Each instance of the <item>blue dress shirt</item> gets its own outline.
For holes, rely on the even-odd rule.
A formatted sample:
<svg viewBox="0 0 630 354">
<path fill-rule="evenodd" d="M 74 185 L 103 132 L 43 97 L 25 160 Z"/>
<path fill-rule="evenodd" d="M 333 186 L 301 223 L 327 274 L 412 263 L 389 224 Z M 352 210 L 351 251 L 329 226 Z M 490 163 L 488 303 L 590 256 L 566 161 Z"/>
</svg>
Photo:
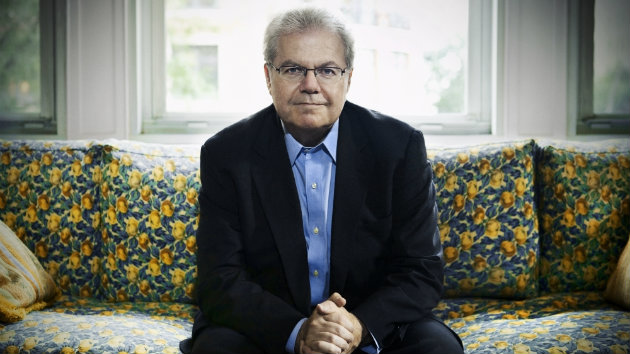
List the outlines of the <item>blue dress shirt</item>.
<svg viewBox="0 0 630 354">
<path fill-rule="evenodd" d="M 332 220 L 336 166 L 336 157 L 339 119 L 337 120 L 323 141 L 315 147 L 304 147 L 285 130 L 285 141 L 295 180 L 300 203 L 304 234 L 307 247 L 307 253 L 311 299 L 311 305 L 314 306 L 326 300 L 329 296 L 330 252 Z M 293 353 L 298 332 L 306 318 L 297 323 L 286 345 L 286 352 Z M 379 351 L 371 345 L 369 348 L 361 348 L 365 351 L 375 353 Z"/>
<path fill-rule="evenodd" d="M 332 227 L 332 215 L 336 166 L 335 165 L 338 130 L 338 120 L 333 126 L 323 142 L 312 148 L 304 147 L 292 137 L 289 133 L 285 133 L 285 139 L 300 202 L 304 233 L 307 249 L 311 295 L 311 305 L 315 306 L 328 298 L 328 293 L 331 233 Z"/>
</svg>

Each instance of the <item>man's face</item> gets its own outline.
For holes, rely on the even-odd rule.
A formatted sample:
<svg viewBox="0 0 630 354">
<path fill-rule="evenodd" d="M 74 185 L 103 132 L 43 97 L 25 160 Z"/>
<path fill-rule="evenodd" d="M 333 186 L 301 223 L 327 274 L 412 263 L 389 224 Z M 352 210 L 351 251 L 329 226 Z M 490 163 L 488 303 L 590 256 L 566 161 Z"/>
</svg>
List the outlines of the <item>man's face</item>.
<svg viewBox="0 0 630 354">
<path fill-rule="evenodd" d="M 306 77 L 296 83 L 284 79 L 276 70 L 265 65 L 265 72 L 268 88 L 273 100 L 274 105 L 287 130 L 299 140 L 295 133 L 299 134 L 315 134 L 327 132 L 329 127 L 338 119 L 344 104 L 349 87 L 352 73 L 350 69 L 338 80 L 325 81 L 316 78 L 313 71 L 308 71 Z M 284 36 L 279 39 L 277 56 L 272 64 L 277 68 L 286 65 L 296 65 L 310 69 L 320 67 L 338 67 L 342 69 L 346 69 L 345 50 L 342 40 L 335 33 L 319 30 L 313 30 L 302 33 L 297 33 Z"/>
</svg>

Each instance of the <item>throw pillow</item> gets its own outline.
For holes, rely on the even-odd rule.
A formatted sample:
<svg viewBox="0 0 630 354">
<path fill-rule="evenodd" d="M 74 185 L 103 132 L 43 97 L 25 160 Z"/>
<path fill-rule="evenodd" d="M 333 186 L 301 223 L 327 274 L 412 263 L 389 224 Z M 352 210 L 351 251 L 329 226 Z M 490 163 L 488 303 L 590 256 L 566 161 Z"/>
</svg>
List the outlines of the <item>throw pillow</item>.
<svg viewBox="0 0 630 354">
<path fill-rule="evenodd" d="M 535 144 L 531 139 L 527 141 L 476 145 L 466 148 L 448 148 L 429 150 L 428 154 L 434 169 L 434 183 L 436 188 L 440 234 L 444 251 L 445 267 L 445 297 L 496 297 L 521 299 L 536 296 L 538 281 L 536 271 L 539 240 L 534 193 L 534 162 Z"/>
<path fill-rule="evenodd" d="M 62 140 L 56 141 L 34 140 L 0 140 L 0 218 L 35 255 L 42 266 L 51 276 L 64 295 L 76 297 L 93 297 L 100 287 L 103 242 L 101 238 L 100 185 L 102 177 L 102 164 L 103 146 L 84 140 Z"/>
<path fill-rule="evenodd" d="M 20 241 L 16 235 L 7 225 L 0 221 L 0 321 L 12 323 L 23 319 L 28 312 L 41 309 L 53 303 L 59 293 L 50 275 L 45 271 L 32 252 Z"/>
<path fill-rule="evenodd" d="M 559 143 L 551 142 L 542 148 L 537 165 L 537 195 L 539 199 L 540 242 L 541 246 L 540 261 L 540 289 L 542 294 L 562 292 L 587 291 L 603 291 L 630 233 L 630 146 L 628 138 L 608 141 Z"/>
<path fill-rule="evenodd" d="M 623 307 L 628 310 L 630 310 L 630 238 L 619 259 L 617 266 L 609 280 L 604 295 L 605 299 L 609 301 Z"/>
<path fill-rule="evenodd" d="M 172 147 L 167 145 L 111 140 L 105 148 L 101 204 L 104 248 L 105 255 L 102 282 L 103 294 L 106 301 L 194 302 L 194 287 L 196 279 L 196 231 L 198 219 L 197 192 L 200 188 L 199 171 L 199 146 L 195 145 Z"/>
</svg>

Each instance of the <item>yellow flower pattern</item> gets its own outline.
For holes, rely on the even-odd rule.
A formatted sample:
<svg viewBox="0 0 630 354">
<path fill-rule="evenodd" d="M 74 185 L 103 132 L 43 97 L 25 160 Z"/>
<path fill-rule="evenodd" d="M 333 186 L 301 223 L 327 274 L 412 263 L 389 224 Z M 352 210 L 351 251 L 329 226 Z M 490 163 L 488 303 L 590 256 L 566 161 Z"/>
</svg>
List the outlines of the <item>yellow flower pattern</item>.
<svg viewBox="0 0 630 354">
<path fill-rule="evenodd" d="M 450 297 L 461 296 L 496 296 L 516 298 L 531 297 L 537 295 L 536 258 L 538 251 L 538 224 L 531 216 L 534 212 L 534 172 L 532 160 L 536 152 L 533 140 L 502 144 L 490 144 L 461 149 L 449 149 L 429 150 L 428 155 L 434 169 L 434 183 L 436 187 L 440 233 L 444 250 L 446 295 Z"/>
<path fill-rule="evenodd" d="M 554 294 L 521 301 L 490 299 L 444 299 L 433 312 L 460 335 L 467 353 L 584 353 L 597 352 L 630 353 L 630 312 L 625 312 L 605 303 L 600 292 L 578 292 L 570 295 L 564 294 Z"/>
<path fill-rule="evenodd" d="M 111 167 L 103 172 L 102 183 L 107 185 L 108 195 L 102 199 L 101 209 L 108 212 L 103 222 L 108 236 L 104 246 L 108 253 L 115 255 L 110 261 L 110 266 L 105 268 L 106 285 L 103 286 L 105 299 L 111 301 L 161 301 L 193 302 L 194 296 L 194 286 L 196 273 L 195 260 L 195 247 L 191 248 L 188 239 L 195 236 L 197 224 L 196 219 L 198 213 L 196 193 L 200 186 L 198 148 L 174 149 L 154 144 L 144 144 L 140 151 L 136 144 L 121 141 L 111 145 L 104 154 L 104 165 Z M 195 191 L 192 199 L 190 190 Z"/>
<path fill-rule="evenodd" d="M 541 289 L 544 293 L 586 290 L 602 290 L 630 233 L 630 153 L 627 140 L 623 143 L 616 142 L 580 143 L 566 143 L 554 142 L 542 149 L 538 168 L 541 229 Z"/>
<path fill-rule="evenodd" d="M 39 141 L 19 141 L 0 141 L 0 219 L 8 225 L 35 254 L 42 265 L 49 272 L 64 294 L 80 296 L 82 288 L 86 286 L 97 291 L 100 287 L 100 278 L 98 273 L 92 272 L 92 264 L 101 257 L 101 242 L 99 232 L 100 223 L 92 222 L 100 216 L 97 206 L 100 196 L 99 185 L 93 181 L 92 177 L 96 171 L 104 149 L 87 141 L 58 142 L 50 143 Z"/>
<path fill-rule="evenodd" d="M 0 353 L 60 353 L 64 354 L 89 353 L 179 353 L 178 345 L 180 340 L 187 338 L 191 332 L 193 320 L 196 309 L 195 305 L 185 304 L 146 302 L 105 303 L 93 298 L 76 298 L 64 296 L 53 309 L 30 312 L 24 320 L 6 327 L 0 326 Z"/>
<path fill-rule="evenodd" d="M 630 210 L 629 185 L 630 156 L 627 139 L 606 144 L 576 144 L 573 149 L 556 142 L 542 149 L 531 141 L 484 145 L 463 149 L 444 149 L 429 151 L 438 198 L 440 236 L 444 247 L 447 296 L 432 312 L 459 333 L 467 353 L 630 353 L 630 313 L 607 304 L 598 290 L 618 258 L 620 239 L 627 239 Z M 28 245 L 65 294 L 53 307 L 29 313 L 23 321 L 9 325 L 0 324 L 0 353 L 178 353 L 178 342 L 190 335 L 194 316 L 196 231 L 199 219 L 197 205 L 199 184 L 198 147 L 174 147 L 121 141 L 87 142 L 0 141 L 0 218 Z M 569 291 L 538 296 L 539 279 L 543 291 Z M 541 226 L 540 250 L 537 223 Z"/>
</svg>

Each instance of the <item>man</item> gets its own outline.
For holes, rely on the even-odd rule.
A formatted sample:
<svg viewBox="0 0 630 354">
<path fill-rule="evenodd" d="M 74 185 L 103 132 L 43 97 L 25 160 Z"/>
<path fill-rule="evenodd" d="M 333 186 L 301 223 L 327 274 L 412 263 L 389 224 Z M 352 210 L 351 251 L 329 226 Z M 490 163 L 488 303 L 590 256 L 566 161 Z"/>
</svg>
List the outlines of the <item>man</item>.
<svg viewBox="0 0 630 354">
<path fill-rule="evenodd" d="M 192 338 L 182 342 L 181 350 L 194 353 L 377 353 L 462 353 L 458 336 L 431 315 L 442 291 L 443 268 L 431 167 L 427 161 L 423 136 L 409 126 L 394 119 L 347 102 L 346 97 L 352 78 L 353 42 L 343 23 L 325 11 L 317 9 L 299 9 L 277 16 L 268 26 L 265 36 L 265 78 L 274 104 L 213 136 L 201 147 L 201 187 L 199 198 L 201 212 L 197 236 L 198 287 L 197 294 L 200 311 L 195 320 Z"/>
</svg>

